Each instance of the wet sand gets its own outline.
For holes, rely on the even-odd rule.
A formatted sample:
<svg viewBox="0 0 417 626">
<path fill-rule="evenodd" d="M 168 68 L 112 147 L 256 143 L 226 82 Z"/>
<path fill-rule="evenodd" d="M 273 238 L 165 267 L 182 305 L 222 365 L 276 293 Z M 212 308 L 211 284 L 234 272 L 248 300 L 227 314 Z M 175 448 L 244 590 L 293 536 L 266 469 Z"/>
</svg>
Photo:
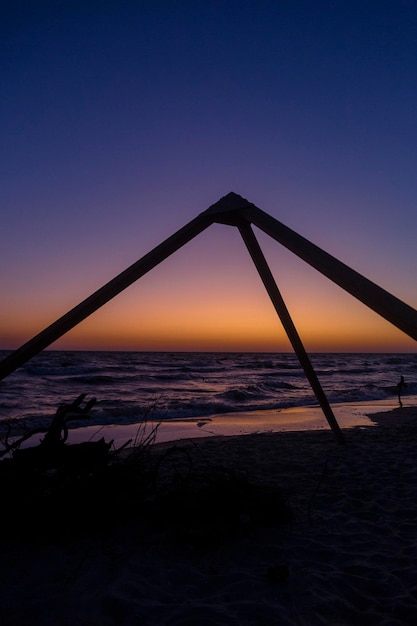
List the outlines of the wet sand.
<svg viewBox="0 0 417 626">
<path fill-rule="evenodd" d="M 159 443 L 187 439 L 197 439 L 214 436 L 235 436 L 253 434 L 316 430 L 329 430 L 329 425 L 320 407 L 316 406 L 296 407 L 279 410 L 267 410 L 227 413 L 200 418 L 183 420 L 179 419 L 160 422 L 155 442 Z M 341 429 L 346 429 L 358 426 L 372 426 L 378 423 L 371 416 L 381 411 L 385 413 L 394 410 L 394 420 L 401 416 L 406 417 L 409 410 L 414 410 L 410 403 L 417 399 L 413 398 L 401 409 L 396 410 L 399 404 L 391 400 L 356 403 L 334 404 L 332 408 Z M 69 441 L 74 443 L 89 439 L 93 440 L 103 437 L 108 441 L 113 440 L 116 447 L 123 445 L 130 439 L 135 440 L 139 424 L 128 425 L 110 425 L 102 427 L 94 426 L 77 429 L 71 429 Z M 149 428 L 155 427 L 157 423 L 149 422 Z"/>
</svg>

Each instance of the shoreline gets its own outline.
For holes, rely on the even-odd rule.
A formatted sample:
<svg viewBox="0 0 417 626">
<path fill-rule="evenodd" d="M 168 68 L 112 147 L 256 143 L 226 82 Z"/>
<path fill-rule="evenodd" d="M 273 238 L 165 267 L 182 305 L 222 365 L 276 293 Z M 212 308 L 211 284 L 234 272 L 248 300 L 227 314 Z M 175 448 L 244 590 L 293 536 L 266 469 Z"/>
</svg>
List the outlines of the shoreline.
<svg viewBox="0 0 417 626">
<path fill-rule="evenodd" d="M 175 442 L 187 439 L 198 439 L 216 437 L 233 437 L 245 435 L 267 433 L 304 432 L 323 430 L 332 431 L 319 405 L 294 407 L 277 410 L 259 410 L 209 415 L 204 417 L 169 420 L 158 423 L 150 421 L 148 425 L 148 433 L 153 427 L 158 426 L 155 444 Z M 387 424 L 389 419 L 392 423 L 408 421 L 413 415 L 414 408 L 417 404 L 417 397 L 413 396 L 406 399 L 401 409 L 395 400 L 378 400 L 363 402 L 336 403 L 331 406 L 342 431 L 358 427 L 376 427 L 382 424 Z M 104 437 L 106 441 L 113 441 L 116 449 L 130 440 L 135 440 L 140 424 L 135 423 L 119 425 L 115 424 L 101 426 L 95 425 L 69 429 L 68 443 L 79 443 L 86 440 L 96 440 Z"/>
</svg>

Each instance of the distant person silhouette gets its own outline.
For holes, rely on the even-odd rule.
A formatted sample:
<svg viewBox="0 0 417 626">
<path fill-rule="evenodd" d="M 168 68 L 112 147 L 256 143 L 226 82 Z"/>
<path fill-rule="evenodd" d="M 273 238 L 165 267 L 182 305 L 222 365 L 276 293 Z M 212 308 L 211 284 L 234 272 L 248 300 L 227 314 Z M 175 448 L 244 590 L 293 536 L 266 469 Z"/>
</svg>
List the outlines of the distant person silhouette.
<svg viewBox="0 0 417 626">
<path fill-rule="evenodd" d="M 407 387 L 407 385 L 404 380 L 404 377 L 402 376 L 401 375 L 399 383 L 397 385 L 397 389 L 399 404 L 402 409 L 401 393 L 403 389 Z"/>
</svg>

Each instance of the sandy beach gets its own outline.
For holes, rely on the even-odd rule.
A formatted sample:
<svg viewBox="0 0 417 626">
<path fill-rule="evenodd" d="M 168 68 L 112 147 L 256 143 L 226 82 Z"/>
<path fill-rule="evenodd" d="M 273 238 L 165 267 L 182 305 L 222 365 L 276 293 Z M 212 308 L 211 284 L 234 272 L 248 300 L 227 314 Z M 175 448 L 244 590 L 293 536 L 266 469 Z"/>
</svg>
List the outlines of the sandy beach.
<svg viewBox="0 0 417 626">
<path fill-rule="evenodd" d="M 339 446 L 329 428 L 296 432 L 266 432 L 236 436 L 215 436 L 175 442 L 193 462 L 240 475 L 247 482 L 279 494 L 289 513 L 288 519 L 262 518 L 242 504 L 231 524 L 219 502 L 213 518 L 196 530 L 178 515 L 174 524 L 147 519 L 127 520 L 113 527 L 91 528 L 85 519 L 86 532 L 80 536 L 63 539 L 29 541 L 25 536 L 1 540 L 0 622 L 3 626 L 122 625 L 204 626 L 235 625 L 267 626 L 284 625 L 411 625 L 417 622 L 417 465 L 416 460 L 417 408 L 386 409 L 370 415 L 375 426 L 358 425 L 344 430 L 347 444 Z M 22 511 L 29 529 L 31 522 L 31 511 Z M 7 502 L 2 513 L 7 516 Z"/>
</svg>

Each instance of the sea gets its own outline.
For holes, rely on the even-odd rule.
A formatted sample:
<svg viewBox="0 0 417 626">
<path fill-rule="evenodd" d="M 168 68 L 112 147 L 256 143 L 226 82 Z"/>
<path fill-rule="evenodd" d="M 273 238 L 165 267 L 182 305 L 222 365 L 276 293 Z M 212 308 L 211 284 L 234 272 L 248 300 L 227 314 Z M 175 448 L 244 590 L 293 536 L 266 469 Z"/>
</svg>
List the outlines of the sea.
<svg viewBox="0 0 417 626">
<path fill-rule="evenodd" d="M 240 412 L 278 411 L 292 407 L 317 406 L 316 398 L 295 354 L 284 353 L 175 352 L 43 351 L 0 382 L 0 429 L 17 425 L 22 430 L 46 428 L 61 403 L 70 403 L 83 393 L 86 401 L 95 398 L 95 404 L 85 421 L 77 421 L 77 427 L 135 424 L 148 420 L 163 423 L 192 420 L 203 420 L 212 416 L 226 416 L 230 421 Z M 397 400 L 397 385 L 402 375 L 406 385 L 402 391 L 402 398 L 417 396 L 417 354 L 371 353 L 311 353 L 310 357 L 313 367 L 330 403 L 358 403 L 387 400 L 395 407 Z M 0 350 L 0 359 L 6 357 L 10 352 Z"/>
</svg>

